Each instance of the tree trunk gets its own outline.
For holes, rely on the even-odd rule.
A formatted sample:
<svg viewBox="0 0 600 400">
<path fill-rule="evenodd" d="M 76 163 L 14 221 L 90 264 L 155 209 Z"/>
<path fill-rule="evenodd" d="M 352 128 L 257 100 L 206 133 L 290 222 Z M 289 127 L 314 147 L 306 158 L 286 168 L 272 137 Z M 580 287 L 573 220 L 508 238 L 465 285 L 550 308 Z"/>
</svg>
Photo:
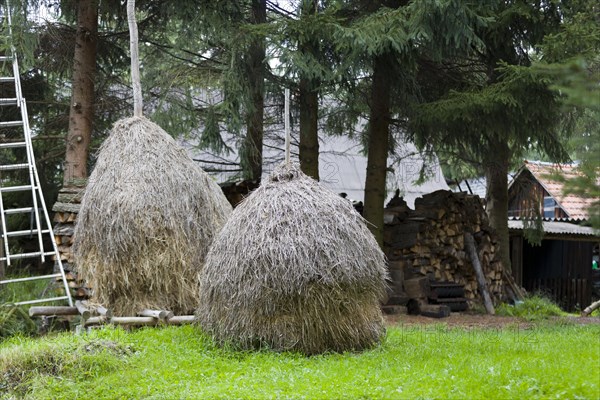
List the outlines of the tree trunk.
<svg viewBox="0 0 600 400">
<path fill-rule="evenodd" d="M 319 166 L 318 113 L 318 94 L 316 81 L 305 76 L 301 76 L 299 83 L 300 123 L 299 124 L 300 133 L 299 152 L 299 157 L 301 169 L 304 173 L 316 180 L 319 180 Z M 317 46 L 312 39 L 299 42 L 300 52 L 309 56 L 315 57 L 318 50 Z M 301 12 L 304 16 L 317 13 L 317 0 L 312 0 L 303 4 Z"/>
<path fill-rule="evenodd" d="M 243 147 L 243 151 L 241 163 L 246 177 L 255 181 L 260 181 L 262 173 L 262 153 L 264 128 L 263 124 L 264 110 L 264 83 L 265 59 L 266 55 L 265 48 L 265 44 L 263 39 L 258 39 L 251 44 L 248 51 L 247 70 L 248 75 L 250 103 L 246 119 L 247 131 Z M 266 0 L 252 0 L 252 9 L 251 22 L 255 24 L 266 23 Z"/>
<path fill-rule="evenodd" d="M 386 192 L 387 161 L 389 142 L 390 85 L 388 81 L 391 69 L 389 56 L 381 55 L 374 58 L 372 85 L 371 93 L 370 124 L 368 143 L 368 155 L 365 188 L 364 217 L 369 223 L 369 228 L 381 247 L 383 243 L 383 215 Z"/>
<path fill-rule="evenodd" d="M 497 233 L 498 239 L 498 246 L 500 253 L 500 257 L 502 264 L 506 271 L 511 271 L 511 267 L 508 222 L 508 172 L 510 156 L 509 146 L 506 142 L 498 141 L 493 146 L 493 151 L 490 152 L 488 161 L 484 167 L 487 182 L 486 205 L 486 211 L 491 225 Z"/>
<path fill-rule="evenodd" d="M 73 180 L 87 178 L 87 162 L 92 130 L 92 125 L 94 114 L 94 86 L 96 63 L 97 33 L 98 23 L 98 11 L 97 0 L 78 0 L 77 5 L 77 28 L 73 67 L 72 90 L 72 95 L 69 119 L 69 125 L 66 143 L 66 153 L 64 171 L 63 186 L 68 187 Z"/>
<path fill-rule="evenodd" d="M 314 179 L 319 181 L 319 165 L 318 161 L 319 153 L 318 124 L 318 94 L 309 80 L 301 77 L 299 85 L 300 119 L 300 134 L 299 153 L 300 165 L 303 172 Z"/>
</svg>

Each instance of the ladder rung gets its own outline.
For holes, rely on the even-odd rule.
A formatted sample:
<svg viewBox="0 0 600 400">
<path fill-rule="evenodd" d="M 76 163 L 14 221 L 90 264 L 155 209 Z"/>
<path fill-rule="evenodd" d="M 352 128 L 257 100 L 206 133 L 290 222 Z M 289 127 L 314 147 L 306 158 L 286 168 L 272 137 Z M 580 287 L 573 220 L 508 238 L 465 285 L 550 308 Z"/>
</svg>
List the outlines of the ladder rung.
<svg viewBox="0 0 600 400">
<path fill-rule="evenodd" d="M 4 187 L 0 188 L 0 192 L 14 192 L 30 190 L 34 187 L 31 185 L 21 185 L 23 186 L 18 186 Z"/>
<path fill-rule="evenodd" d="M 53 278 L 62 277 L 62 273 L 56 273 L 54 274 L 44 275 L 28 277 L 21 278 L 17 278 L 5 280 L 0 281 L 0 284 L 5 284 L 12 283 L 29 281 L 47 279 Z"/>
<path fill-rule="evenodd" d="M 15 254 L 9 255 L 10 260 L 20 259 L 31 258 L 41 257 L 42 253 L 43 252 L 35 252 L 31 253 L 27 253 Z M 46 256 L 53 255 L 56 253 L 52 252 L 44 252 L 43 255 Z M 6 257 L 2 257 L 1 256 L 0 261 L 6 261 L 7 259 Z"/>
<path fill-rule="evenodd" d="M 17 306 L 21 305 L 34 304 L 48 302 L 63 300 L 67 300 L 70 298 L 67 296 L 61 296 L 57 297 L 43 299 L 33 300 L 19 302 L 11 303 Z"/>
<path fill-rule="evenodd" d="M 29 230 L 25 230 L 17 231 L 7 232 L 5 236 L 8 237 L 18 237 L 22 236 L 33 235 L 38 233 L 38 229 L 31 229 Z M 42 235 L 50 232 L 50 230 L 46 229 L 41 231 Z"/>
<path fill-rule="evenodd" d="M 0 83 L 14 82 L 15 78 L 13 77 L 0 77 Z"/>
<path fill-rule="evenodd" d="M 26 142 L 11 142 L 7 143 L 0 143 L 0 148 L 13 148 L 26 147 Z"/>
<path fill-rule="evenodd" d="M 17 121 L 10 121 L 0 122 L 0 128 L 17 127 L 22 126 L 23 124 L 23 122 L 19 120 Z"/>
<path fill-rule="evenodd" d="M 34 209 L 33 207 L 25 207 L 23 208 L 5 209 L 4 211 L 6 215 L 12 215 L 16 214 L 29 213 L 35 210 Z"/>
<path fill-rule="evenodd" d="M 16 164 L 4 165 L 0 165 L 0 171 L 18 170 L 21 169 L 28 169 L 30 164 L 24 163 L 21 164 Z"/>
<path fill-rule="evenodd" d="M 0 98 L 0 106 L 5 105 L 17 105 L 17 99 L 15 98 Z"/>
<path fill-rule="evenodd" d="M 0 62 L 3 62 L 12 61 L 12 58 L 9 56 L 0 56 Z"/>
</svg>

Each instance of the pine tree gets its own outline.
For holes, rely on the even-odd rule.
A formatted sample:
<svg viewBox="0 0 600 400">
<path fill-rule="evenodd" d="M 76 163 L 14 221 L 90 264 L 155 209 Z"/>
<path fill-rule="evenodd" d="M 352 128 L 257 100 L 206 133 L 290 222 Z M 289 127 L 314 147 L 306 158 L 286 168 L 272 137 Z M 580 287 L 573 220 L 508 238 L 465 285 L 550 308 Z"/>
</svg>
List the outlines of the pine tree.
<svg viewBox="0 0 600 400">
<path fill-rule="evenodd" d="M 548 154 L 556 161 L 566 161 L 568 157 L 561 143 L 562 117 L 560 95 L 550 87 L 551 81 L 550 77 L 531 68 L 531 63 L 544 36 L 556 30 L 560 23 L 561 17 L 556 3 L 539 3 L 518 0 L 509 2 L 498 2 L 496 8 L 490 9 L 490 22 L 480 29 L 479 34 L 483 41 L 483 47 L 476 48 L 459 58 L 445 59 L 438 67 L 453 70 L 454 81 L 438 82 L 445 92 L 441 99 L 431 98 L 429 102 L 417 106 L 411 119 L 412 129 L 422 143 L 432 144 L 456 151 L 466 152 L 472 160 L 477 160 L 487 179 L 486 209 L 492 226 L 499 236 L 499 249 L 504 267 L 510 268 L 508 221 L 508 175 L 511 162 L 527 148 L 535 147 Z"/>
<path fill-rule="evenodd" d="M 396 129 L 404 130 L 408 111 L 409 100 L 420 93 L 416 79 L 420 60 L 423 56 L 440 57 L 444 54 L 452 54 L 478 42 L 474 30 L 481 21 L 469 2 L 449 1 L 412 2 L 396 1 L 346 1 L 342 13 L 347 16 L 347 24 L 340 27 L 336 35 L 336 47 L 343 57 L 361 67 L 356 70 L 358 75 L 369 74 L 369 100 L 366 105 L 368 110 L 368 129 L 365 141 L 368 153 L 367 172 L 365 191 L 364 217 L 369 221 L 371 230 L 381 245 L 383 238 L 383 210 L 386 193 L 387 156 L 393 149 L 390 132 L 390 125 L 394 120 Z M 349 96 L 360 96 L 362 82 L 348 86 L 355 92 Z"/>
</svg>

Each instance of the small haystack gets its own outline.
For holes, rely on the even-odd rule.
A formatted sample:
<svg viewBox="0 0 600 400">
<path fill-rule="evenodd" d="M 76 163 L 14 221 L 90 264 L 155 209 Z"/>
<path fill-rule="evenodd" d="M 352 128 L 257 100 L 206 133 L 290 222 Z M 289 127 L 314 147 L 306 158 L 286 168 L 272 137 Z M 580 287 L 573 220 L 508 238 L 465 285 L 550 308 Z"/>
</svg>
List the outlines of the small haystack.
<svg viewBox="0 0 600 400">
<path fill-rule="evenodd" d="M 170 310 L 177 314 L 191 313 L 198 303 L 198 272 L 202 267 L 211 242 L 226 220 L 231 208 L 218 185 L 200 168 L 189 157 L 165 131 L 144 117 L 132 117 L 117 122 L 100 149 L 95 168 L 89 179 L 76 226 L 74 249 L 76 263 L 84 279 L 93 289 L 93 300 L 112 309 L 115 315 L 132 316 L 146 308 Z"/>
<path fill-rule="evenodd" d="M 365 222 L 348 201 L 335 194 L 301 172 L 299 166 L 287 163 L 277 168 L 266 181 L 234 210 L 209 252 L 200 279 L 200 301 L 197 316 L 203 328 L 220 342 L 232 342 L 244 348 L 266 346 L 276 350 L 290 350 L 310 354 L 332 351 L 360 350 L 377 344 L 385 332 L 380 309 L 380 302 L 385 294 L 387 272 L 383 254 L 366 226 Z"/>
</svg>

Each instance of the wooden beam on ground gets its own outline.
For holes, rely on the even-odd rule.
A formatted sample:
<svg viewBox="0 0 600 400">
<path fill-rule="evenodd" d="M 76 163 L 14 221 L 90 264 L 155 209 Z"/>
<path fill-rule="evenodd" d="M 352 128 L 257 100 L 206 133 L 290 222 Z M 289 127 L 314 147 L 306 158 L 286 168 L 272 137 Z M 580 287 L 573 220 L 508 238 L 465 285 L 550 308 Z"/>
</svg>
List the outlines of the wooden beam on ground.
<svg viewBox="0 0 600 400">
<path fill-rule="evenodd" d="M 476 274 L 478 285 L 484 301 L 484 305 L 488 314 L 495 315 L 495 310 L 488 291 L 486 282 L 480 262 L 478 257 L 474 239 L 470 233 L 465 233 L 464 237 L 465 249 L 468 254 Z"/>
<path fill-rule="evenodd" d="M 186 315 L 182 316 L 174 316 L 168 319 L 167 322 L 170 325 L 181 325 L 194 323 L 195 319 L 195 316 L 191 315 Z"/>
<path fill-rule="evenodd" d="M 154 317 L 141 316 L 135 317 L 113 317 L 109 319 L 105 317 L 92 317 L 85 321 L 85 327 L 107 324 L 121 325 L 128 326 L 143 326 L 166 325 L 180 325 L 193 323 L 196 318 L 192 315 L 186 315 L 184 316 L 174 316 L 164 321 L 162 321 Z"/>
<path fill-rule="evenodd" d="M 29 317 L 40 316 L 44 316 L 73 315 L 79 315 L 79 311 L 78 311 L 77 307 L 60 306 L 34 306 L 29 309 Z"/>
<path fill-rule="evenodd" d="M 112 310 L 106 309 L 105 307 L 101 306 L 97 306 L 96 308 L 96 312 L 101 316 L 106 317 L 104 318 L 110 319 L 113 317 L 113 313 Z"/>
<path fill-rule="evenodd" d="M 108 322 L 110 320 L 103 316 L 99 316 L 97 317 L 92 317 L 85 321 L 84 322 L 84 326 L 91 326 L 102 325 Z"/>
<path fill-rule="evenodd" d="M 77 302 L 76 300 L 76 307 L 79 313 L 84 320 L 86 320 L 90 318 L 92 313 L 90 309 L 88 307 L 84 302 L 78 300 Z"/>
<path fill-rule="evenodd" d="M 599 308 L 600 308 L 600 300 L 593 303 L 582 311 L 581 316 L 588 316 L 595 310 Z"/>
</svg>

